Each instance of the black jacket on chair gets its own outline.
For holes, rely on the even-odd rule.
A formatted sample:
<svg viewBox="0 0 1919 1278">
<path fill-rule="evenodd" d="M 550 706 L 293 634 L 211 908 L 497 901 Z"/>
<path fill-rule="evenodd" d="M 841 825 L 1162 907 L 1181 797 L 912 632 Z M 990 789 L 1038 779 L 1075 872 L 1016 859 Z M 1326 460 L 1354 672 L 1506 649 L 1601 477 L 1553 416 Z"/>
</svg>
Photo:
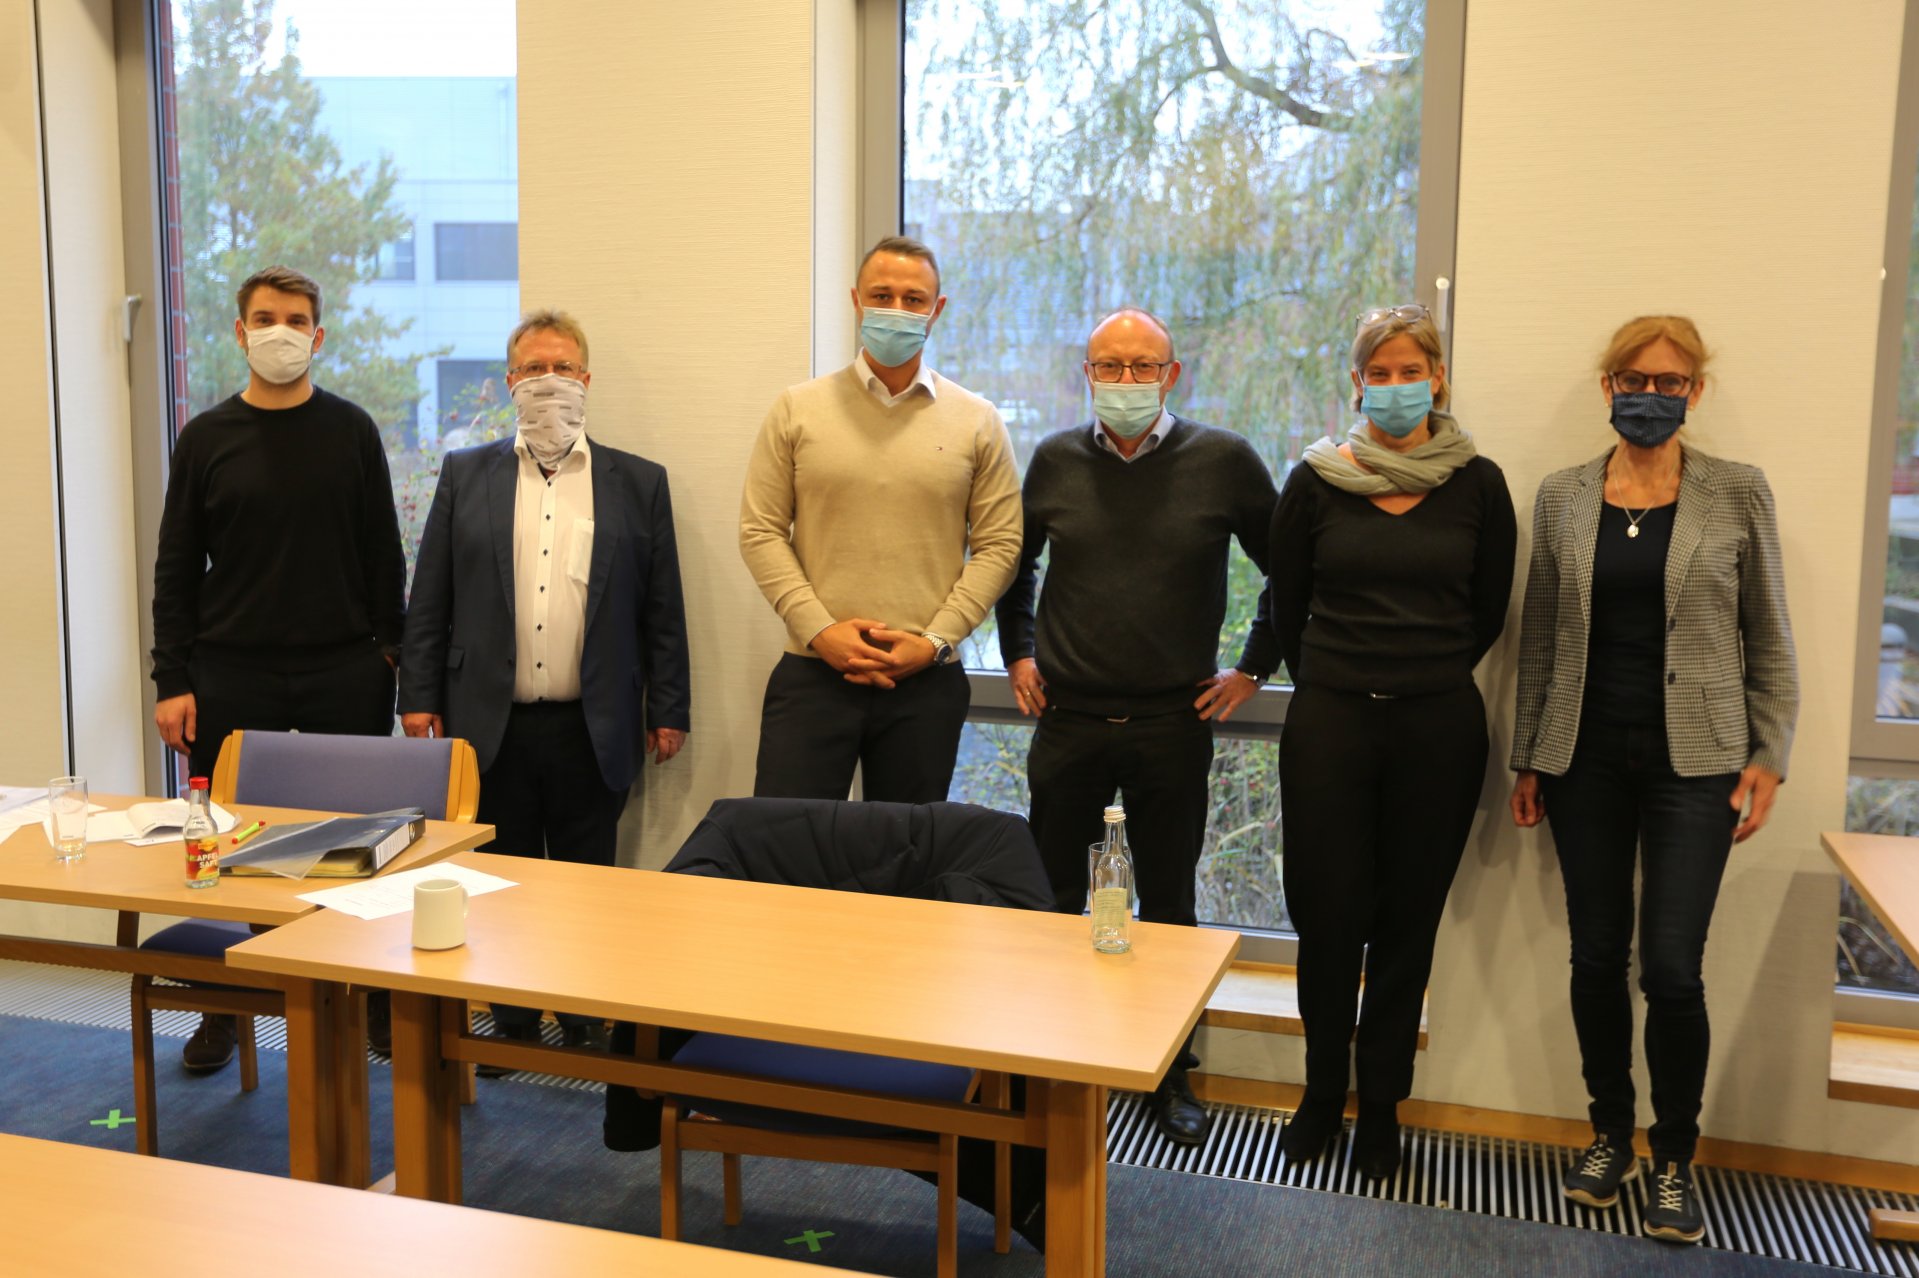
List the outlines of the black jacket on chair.
<svg viewBox="0 0 1919 1278">
<path fill-rule="evenodd" d="M 778 798 L 719 799 L 665 868 L 669 872 L 883 895 L 1042 910 L 1053 908 L 1050 888 L 1027 822 L 1021 816 L 971 804 L 941 802 L 923 805 Z"/>
<path fill-rule="evenodd" d="M 777 798 L 719 799 L 665 868 L 669 872 L 806 887 L 1049 911 L 1054 898 L 1026 820 L 1018 815 L 963 803 L 908 804 Z M 651 1150 L 659 1141 L 659 1100 L 643 1101 L 633 1088 L 608 1086 L 603 1139 L 614 1150 Z M 614 1032 L 613 1051 L 631 1053 L 635 1039 L 633 1026 L 619 1025 Z M 681 1031 L 661 1031 L 660 1057 L 669 1058 L 686 1037 Z"/>
</svg>

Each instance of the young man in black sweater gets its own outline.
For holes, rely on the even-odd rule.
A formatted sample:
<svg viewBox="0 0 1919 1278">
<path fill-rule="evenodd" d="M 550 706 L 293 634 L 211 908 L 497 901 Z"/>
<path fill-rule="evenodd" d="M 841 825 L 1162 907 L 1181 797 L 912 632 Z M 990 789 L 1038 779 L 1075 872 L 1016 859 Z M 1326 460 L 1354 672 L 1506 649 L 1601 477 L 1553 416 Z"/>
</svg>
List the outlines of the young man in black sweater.
<svg viewBox="0 0 1919 1278">
<path fill-rule="evenodd" d="M 157 729 L 167 745 L 189 759 L 191 776 L 210 776 L 222 742 L 236 728 L 388 736 L 393 728 L 395 661 L 402 635 L 405 564 L 387 463 L 377 426 L 363 409 L 312 384 L 308 366 L 324 341 L 320 287 L 301 272 L 277 265 L 254 274 L 239 288 L 235 339 L 246 353 L 250 374 L 246 389 L 197 415 L 183 429 L 174 448 L 155 565 L 153 607 Z M 207 1016 L 184 1048 L 183 1062 L 193 1073 L 219 1069 L 233 1056 L 236 1028 L 232 1016 Z"/>
<path fill-rule="evenodd" d="M 1062 913 L 1080 913 L 1086 899 L 1088 846 L 1101 838 L 1103 809 L 1119 793 L 1125 805 L 1143 921 L 1196 925 L 1194 879 L 1207 820 L 1213 728 L 1253 695 L 1279 662 L 1263 599 L 1235 669 L 1216 670 L 1219 635 L 1226 611 L 1229 545 L 1235 537 L 1263 574 L 1276 491 L 1269 470 L 1243 436 L 1172 415 L 1164 405 L 1181 372 L 1169 330 L 1148 312 L 1126 308 L 1100 321 L 1089 338 L 1085 371 L 1093 396 L 1095 420 L 1048 436 L 1035 451 L 1024 482 L 1025 530 L 1020 570 L 996 609 L 1001 647 L 1020 711 L 1040 717 L 1029 757 L 1030 819 Z M 1158 1126 L 1170 1140 L 1202 1144 L 1210 1121 L 1194 1097 L 1185 1073 L 1198 1063 L 1189 1050 L 1176 1060 L 1151 1100 Z M 1037 581 L 1041 553 L 1049 554 L 1043 593 Z"/>
</svg>

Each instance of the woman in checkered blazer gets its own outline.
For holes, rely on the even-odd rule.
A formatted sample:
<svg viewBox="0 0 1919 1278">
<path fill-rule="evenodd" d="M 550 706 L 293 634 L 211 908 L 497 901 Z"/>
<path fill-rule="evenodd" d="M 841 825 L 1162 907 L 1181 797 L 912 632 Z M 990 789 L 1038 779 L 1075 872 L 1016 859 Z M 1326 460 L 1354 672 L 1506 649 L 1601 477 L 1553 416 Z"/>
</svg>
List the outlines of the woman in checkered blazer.
<svg viewBox="0 0 1919 1278">
<path fill-rule="evenodd" d="M 1772 497 L 1759 469 L 1696 452 L 1679 439 L 1679 428 L 1704 391 L 1708 354 L 1694 325 L 1680 316 L 1632 319 L 1615 334 L 1600 364 L 1600 385 L 1620 440 L 1607 454 L 1548 476 L 1538 492 L 1521 639 L 1510 810 L 1522 828 L 1549 820 L 1566 887 L 1571 935 L 1571 1003 L 1589 1093 L 1594 1142 L 1564 1179 L 1565 1195 L 1590 1206 L 1612 1206 L 1621 1183 L 1640 1174 L 1631 1145 L 1635 1120 L 1629 975 L 1636 861 L 1642 873 L 1639 932 L 1647 1059 L 1656 1121 L 1649 1131 L 1656 1181 L 1642 1221 L 1647 1234 L 1672 1241 L 1697 1242 L 1704 1228 L 1690 1173 L 1710 1044 L 1701 965 L 1708 927 L 1730 847 L 1763 827 L 1786 769 L 1799 695 Z"/>
</svg>

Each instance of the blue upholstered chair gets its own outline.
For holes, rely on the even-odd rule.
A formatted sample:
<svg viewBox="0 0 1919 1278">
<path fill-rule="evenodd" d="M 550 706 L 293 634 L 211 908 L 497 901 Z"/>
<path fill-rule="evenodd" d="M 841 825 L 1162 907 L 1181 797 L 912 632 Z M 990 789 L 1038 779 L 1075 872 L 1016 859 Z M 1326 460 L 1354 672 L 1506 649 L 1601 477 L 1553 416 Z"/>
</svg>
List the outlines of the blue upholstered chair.
<svg viewBox="0 0 1919 1278">
<path fill-rule="evenodd" d="M 1020 816 L 964 804 L 915 805 L 774 799 L 730 799 L 717 802 L 667 867 L 667 871 L 1016 908 L 1049 909 L 1053 896 L 1026 821 Z M 680 1154 L 693 1150 L 721 1152 L 725 1223 L 740 1221 L 740 1156 L 746 1154 L 896 1168 L 933 1175 L 938 1191 L 938 1274 L 944 1278 L 957 1274 L 958 1137 L 701 1098 L 668 1097 L 660 1114 L 662 1237 L 674 1240 L 681 1232 Z M 674 1063 L 787 1082 L 857 1090 L 916 1100 L 961 1102 L 976 1099 L 997 1108 L 1009 1104 L 1010 1082 L 1005 1076 L 917 1061 L 704 1032 L 691 1035 L 671 1056 Z M 996 1146 L 995 1249 L 1004 1254 L 1010 1243 L 1008 1146 Z"/>
<path fill-rule="evenodd" d="M 223 805 L 240 803 L 347 813 L 372 813 L 404 807 L 420 807 L 429 818 L 470 823 L 477 810 L 479 785 L 476 755 L 465 740 L 234 731 L 222 744 L 211 782 L 211 799 Z M 135 975 L 131 990 L 137 1149 L 146 1154 L 158 1153 L 156 1099 L 151 1014 L 161 1009 L 238 1016 L 242 1091 L 255 1090 L 258 1079 L 253 1017 L 284 1014 L 284 999 L 278 990 L 221 985 L 156 983 L 153 977 Z M 246 923 L 194 920 L 168 926 L 143 942 L 140 948 L 204 957 L 222 957 L 227 948 L 253 935 Z"/>
</svg>

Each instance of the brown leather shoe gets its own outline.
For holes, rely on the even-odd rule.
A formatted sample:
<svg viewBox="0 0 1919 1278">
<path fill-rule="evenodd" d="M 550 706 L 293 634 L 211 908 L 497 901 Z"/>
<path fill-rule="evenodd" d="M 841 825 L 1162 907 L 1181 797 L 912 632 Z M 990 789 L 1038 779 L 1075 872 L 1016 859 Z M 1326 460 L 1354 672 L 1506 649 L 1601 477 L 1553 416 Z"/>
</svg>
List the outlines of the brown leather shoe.
<svg viewBox="0 0 1919 1278">
<path fill-rule="evenodd" d="M 237 1019 L 234 1015 L 220 1014 L 207 1014 L 202 1016 L 199 1026 L 183 1047 L 182 1062 L 186 1072 L 197 1074 L 211 1073 L 223 1069 L 234 1057 L 238 1040 Z"/>
</svg>

